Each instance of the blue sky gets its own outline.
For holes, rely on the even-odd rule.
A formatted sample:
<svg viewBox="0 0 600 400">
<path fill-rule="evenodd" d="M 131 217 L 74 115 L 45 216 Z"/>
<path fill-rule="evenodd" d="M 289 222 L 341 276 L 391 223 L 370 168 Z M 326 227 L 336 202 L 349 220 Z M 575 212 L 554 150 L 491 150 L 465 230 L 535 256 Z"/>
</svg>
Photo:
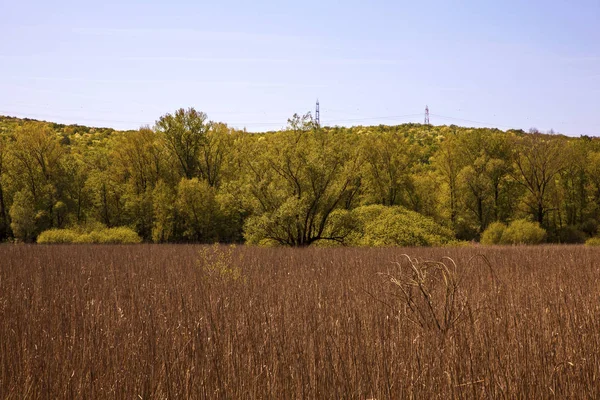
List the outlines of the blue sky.
<svg viewBox="0 0 600 400">
<path fill-rule="evenodd" d="M 571 135 L 600 135 L 600 1 L 426 1 L 244 1 L 54 1 L 0 0 L 0 113 L 70 123 L 127 128 L 151 125 L 162 115 L 182 107 L 194 107 L 207 113 L 209 118 L 254 131 L 279 129 L 293 113 L 313 111 L 316 98 L 320 99 L 323 125 L 393 124 L 422 121 L 425 105 L 429 105 L 433 124 L 552 130 Z"/>
</svg>

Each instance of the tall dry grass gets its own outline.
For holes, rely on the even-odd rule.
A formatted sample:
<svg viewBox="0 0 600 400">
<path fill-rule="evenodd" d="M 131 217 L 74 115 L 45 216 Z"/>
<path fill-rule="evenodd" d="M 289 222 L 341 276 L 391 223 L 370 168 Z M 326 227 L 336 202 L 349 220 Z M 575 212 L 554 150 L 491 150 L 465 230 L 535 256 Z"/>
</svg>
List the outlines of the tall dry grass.
<svg viewBox="0 0 600 400">
<path fill-rule="evenodd" d="M 75 398 L 170 398 L 250 399 L 259 398 L 380 398 L 600 398 L 600 250 L 579 246 L 567 247 L 405 249 L 278 249 L 156 245 L 122 246 L 0 246 L 0 399 Z"/>
</svg>

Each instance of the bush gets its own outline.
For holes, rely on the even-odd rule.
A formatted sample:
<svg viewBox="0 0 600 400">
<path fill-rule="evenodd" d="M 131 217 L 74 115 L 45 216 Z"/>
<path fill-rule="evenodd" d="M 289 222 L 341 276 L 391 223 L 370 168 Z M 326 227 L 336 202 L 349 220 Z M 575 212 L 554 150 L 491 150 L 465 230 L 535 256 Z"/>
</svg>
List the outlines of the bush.
<svg viewBox="0 0 600 400">
<path fill-rule="evenodd" d="M 78 243 L 124 244 L 130 244 L 139 243 L 142 241 L 138 234 L 130 228 L 124 227 L 119 227 L 115 228 L 102 228 L 94 230 L 88 233 L 71 229 L 53 229 L 42 232 L 38 237 L 37 242 L 41 244 Z"/>
<path fill-rule="evenodd" d="M 578 229 L 574 226 L 566 226 L 559 229 L 556 234 L 556 238 L 559 243 L 570 244 L 578 244 L 585 243 L 586 239 L 586 234 L 582 231 Z"/>
<path fill-rule="evenodd" d="M 372 205 L 357 208 L 351 212 L 355 220 L 352 232 L 347 236 L 346 244 L 360 246 L 438 246 L 450 244 L 455 242 L 454 233 L 449 229 L 438 224 L 434 220 L 416 212 L 398 206 L 390 207 L 378 205 Z"/>
<path fill-rule="evenodd" d="M 12 222 L 10 225 L 16 239 L 26 242 L 30 242 L 34 241 L 37 232 L 36 219 L 37 221 L 33 197 L 26 191 L 16 192 L 14 196 L 13 203 L 9 211 L 10 218 Z"/>
<path fill-rule="evenodd" d="M 600 246 L 600 237 L 594 237 L 589 239 L 584 243 L 588 246 Z"/>
<path fill-rule="evenodd" d="M 124 227 L 117 227 L 115 228 L 110 228 L 99 231 L 95 231 L 90 234 L 92 236 L 92 240 L 96 239 L 93 243 L 120 244 L 139 243 L 142 241 L 138 234 L 130 228 Z"/>
<path fill-rule="evenodd" d="M 531 222 L 523 219 L 512 221 L 508 226 L 500 222 L 495 222 L 489 225 L 482 235 L 481 244 L 488 245 L 494 245 L 509 244 L 513 245 L 518 244 L 538 244 L 543 242 L 546 237 L 546 231 L 540 227 L 538 223 Z"/>
<path fill-rule="evenodd" d="M 43 244 L 54 243 L 75 243 L 79 235 L 78 233 L 70 229 L 53 229 L 42 232 L 37 239 L 37 243 Z"/>
<path fill-rule="evenodd" d="M 82 233 L 78 235 L 73 243 L 82 244 L 89 244 L 94 243 L 92 235 L 88 233 Z"/>
<path fill-rule="evenodd" d="M 481 244 L 488 245 L 497 245 L 502 243 L 502 237 L 507 227 L 504 223 L 500 222 L 495 222 L 490 224 L 487 229 L 483 233 L 481 239 Z"/>
<path fill-rule="evenodd" d="M 532 222 L 522 219 L 512 221 L 502 234 L 501 243 L 504 244 L 540 244 L 546 239 L 546 231 L 536 222 Z"/>
<path fill-rule="evenodd" d="M 588 219 L 579 225 L 578 228 L 579 230 L 584 232 L 587 236 L 594 237 L 598 232 L 598 223 L 596 220 L 592 219 Z"/>
</svg>

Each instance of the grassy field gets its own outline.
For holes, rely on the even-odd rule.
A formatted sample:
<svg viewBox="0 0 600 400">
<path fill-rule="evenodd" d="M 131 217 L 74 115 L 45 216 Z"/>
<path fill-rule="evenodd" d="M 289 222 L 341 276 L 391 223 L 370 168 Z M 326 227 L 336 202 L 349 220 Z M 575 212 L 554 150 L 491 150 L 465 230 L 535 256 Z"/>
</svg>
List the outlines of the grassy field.
<svg viewBox="0 0 600 400">
<path fill-rule="evenodd" d="M 120 246 L 30 246 L 0 245 L 0 399 L 72 398 L 172 399 L 187 398 L 234 399 L 361 398 L 600 398 L 600 250 L 576 246 L 568 247 L 368 249 L 273 249 L 241 247 L 154 245 Z"/>
</svg>

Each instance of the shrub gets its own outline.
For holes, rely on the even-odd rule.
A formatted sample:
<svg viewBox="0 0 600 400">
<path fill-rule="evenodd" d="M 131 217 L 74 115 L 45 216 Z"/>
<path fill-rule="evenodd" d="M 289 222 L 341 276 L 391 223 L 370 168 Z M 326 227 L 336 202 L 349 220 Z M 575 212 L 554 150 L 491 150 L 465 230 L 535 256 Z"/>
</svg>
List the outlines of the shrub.
<svg viewBox="0 0 600 400">
<path fill-rule="evenodd" d="M 94 243 L 92 236 L 88 233 L 82 233 L 78 235 L 73 243 L 82 244 L 89 244 Z"/>
<path fill-rule="evenodd" d="M 95 231 L 91 232 L 92 239 L 94 243 L 121 244 L 140 243 L 141 239 L 137 233 L 131 229 L 126 227 L 117 227 L 115 228 L 110 228 L 99 231 Z"/>
<path fill-rule="evenodd" d="M 507 227 L 504 223 L 500 222 L 495 222 L 490 224 L 487 229 L 483 233 L 481 239 L 481 244 L 488 245 L 497 245 L 502 243 L 502 237 Z"/>
<path fill-rule="evenodd" d="M 574 226 L 566 226 L 559 229 L 556 234 L 556 238 L 559 243 L 572 244 L 578 244 L 585 243 L 586 239 L 586 236 L 584 232 L 578 229 Z"/>
<path fill-rule="evenodd" d="M 582 231 L 587 235 L 591 237 L 595 236 L 598 232 L 598 223 L 596 220 L 592 219 L 588 219 L 582 223 L 578 226 L 578 229 Z"/>
<path fill-rule="evenodd" d="M 388 207 L 380 205 L 371 205 L 357 208 L 351 212 L 356 220 L 352 231 L 347 238 L 347 244 L 359 246 L 437 246 L 449 244 L 455 242 L 454 233 L 449 229 L 438 224 L 434 220 L 416 212 L 398 206 Z"/>
<path fill-rule="evenodd" d="M 240 257 L 234 257 L 235 245 L 225 246 L 216 243 L 211 246 L 203 246 L 200 248 L 198 261 L 207 278 L 214 282 L 230 283 L 238 281 L 245 281 L 240 263 L 242 261 Z"/>
<path fill-rule="evenodd" d="M 9 214 L 12 221 L 10 225 L 16 239 L 26 242 L 30 242 L 34 240 L 37 232 L 36 221 L 36 215 L 33 198 L 29 193 L 25 191 L 15 193 L 12 206 L 10 207 Z"/>
<path fill-rule="evenodd" d="M 41 233 L 37 239 L 37 243 L 43 244 L 54 243 L 75 243 L 78 237 L 78 233 L 70 229 L 51 229 Z"/>
<path fill-rule="evenodd" d="M 532 222 L 522 219 L 512 221 L 502 234 L 501 242 L 504 244 L 538 244 L 543 242 L 546 237 L 546 231 L 536 222 Z"/>
<path fill-rule="evenodd" d="M 600 237 L 594 237 L 589 239 L 584 243 L 588 246 L 600 246 Z"/>
<path fill-rule="evenodd" d="M 116 228 L 103 228 L 92 231 L 88 233 L 71 229 L 53 229 L 42 232 L 38 237 L 37 242 L 41 244 L 62 243 L 91 243 L 114 244 L 129 244 L 140 243 L 141 239 L 137 233 L 131 229 L 126 227 L 118 227 Z"/>
</svg>

